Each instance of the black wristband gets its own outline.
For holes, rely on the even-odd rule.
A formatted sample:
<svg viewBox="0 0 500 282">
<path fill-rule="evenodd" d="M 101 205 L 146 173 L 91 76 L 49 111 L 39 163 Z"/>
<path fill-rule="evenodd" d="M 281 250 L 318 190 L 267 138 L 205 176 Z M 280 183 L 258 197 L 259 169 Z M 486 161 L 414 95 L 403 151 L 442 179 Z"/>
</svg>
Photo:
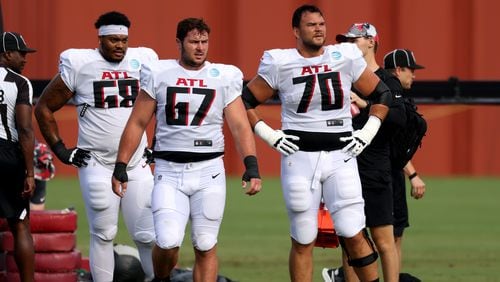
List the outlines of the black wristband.
<svg viewBox="0 0 500 282">
<path fill-rule="evenodd" d="M 126 172 L 126 170 L 127 164 L 123 162 L 116 162 L 115 165 L 113 173 L 113 176 L 118 180 L 123 183 L 124 182 L 128 182 L 128 176 Z"/>
<path fill-rule="evenodd" d="M 414 173 L 408 176 L 408 179 L 411 180 L 417 176 L 418 175 L 416 171 Z"/>
<path fill-rule="evenodd" d="M 67 150 L 64 143 L 63 143 L 62 139 L 58 141 L 51 146 L 51 150 L 57 155 L 61 154 L 59 153 L 63 153 Z"/>
<path fill-rule="evenodd" d="M 72 164 L 70 160 L 71 155 L 71 151 L 66 148 L 65 145 L 62 140 L 59 140 L 51 146 L 51 149 L 54 154 L 64 163 L 70 165 Z"/>
<path fill-rule="evenodd" d="M 251 155 L 248 156 L 244 158 L 244 163 L 246 170 L 245 175 L 249 178 L 247 179 L 254 178 L 260 178 L 259 172 L 257 159 L 255 156 Z"/>
</svg>

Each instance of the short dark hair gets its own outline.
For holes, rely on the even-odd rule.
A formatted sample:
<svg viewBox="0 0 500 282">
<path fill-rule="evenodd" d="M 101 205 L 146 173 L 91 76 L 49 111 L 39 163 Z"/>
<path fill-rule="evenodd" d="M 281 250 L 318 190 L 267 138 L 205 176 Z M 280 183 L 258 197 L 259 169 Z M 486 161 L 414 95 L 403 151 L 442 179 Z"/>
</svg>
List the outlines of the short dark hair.
<svg viewBox="0 0 500 282">
<path fill-rule="evenodd" d="M 127 16 L 124 14 L 116 11 L 112 11 L 101 15 L 94 24 L 96 29 L 99 29 L 101 26 L 106 25 L 122 25 L 128 27 L 126 28 L 130 28 L 131 23 Z"/>
<path fill-rule="evenodd" d="M 322 17 L 323 15 L 321 11 L 317 6 L 311 5 L 306 4 L 299 7 L 294 11 L 292 18 L 292 28 L 299 27 L 302 15 L 306 12 L 315 13 L 319 13 Z"/>
<path fill-rule="evenodd" d="M 202 18 L 186 18 L 178 23 L 177 28 L 176 38 L 180 40 L 182 42 L 187 35 L 188 31 L 189 32 L 196 29 L 200 32 L 204 32 L 205 30 L 209 35 L 210 31 L 210 28 L 205 22 Z"/>
</svg>

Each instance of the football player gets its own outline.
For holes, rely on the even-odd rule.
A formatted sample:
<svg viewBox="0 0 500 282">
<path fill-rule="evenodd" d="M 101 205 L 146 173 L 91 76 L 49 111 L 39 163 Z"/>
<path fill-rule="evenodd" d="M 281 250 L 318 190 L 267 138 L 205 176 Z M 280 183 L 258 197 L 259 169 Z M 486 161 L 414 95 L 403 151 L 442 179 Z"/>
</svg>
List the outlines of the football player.
<svg viewBox="0 0 500 282">
<path fill-rule="evenodd" d="M 133 153 L 129 163 L 129 191 L 125 197 L 121 198 L 115 195 L 111 188 L 111 179 L 120 137 L 130 114 L 139 90 L 140 73 L 144 63 L 157 60 L 158 56 L 152 49 L 143 47 L 129 48 L 128 31 L 131 23 L 125 14 L 113 11 L 101 15 L 94 24 L 98 34 L 98 49 L 67 49 L 60 54 L 59 72 L 45 88 L 35 109 L 35 114 L 42 133 L 55 155 L 64 163 L 78 167 L 80 186 L 85 204 L 90 234 L 90 243 L 89 252 L 91 273 L 94 281 L 113 281 L 114 258 L 113 251 L 113 240 L 117 234 L 119 213 L 121 207 L 126 226 L 139 251 L 142 265 L 148 279 L 152 279 L 153 271 L 151 255 L 154 238 L 153 218 L 150 206 L 153 178 L 151 170 L 143 156 L 144 150 L 147 146 L 147 139 L 145 133 L 141 135 L 140 144 Z M 67 148 L 60 135 L 54 113 L 63 107 L 70 99 L 75 102 L 78 119 L 78 143 L 76 147 Z"/>
<path fill-rule="evenodd" d="M 176 265 L 187 222 L 191 219 L 191 237 L 195 255 L 195 263 L 193 271 L 193 281 L 216 281 L 218 268 L 217 249 L 217 240 L 225 205 L 226 176 L 223 162 L 224 148 L 223 124 L 225 119 L 246 168 L 242 184 L 247 195 L 254 195 L 261 190 L 261 180 L 259 174 L 254 140 L 241 97 L 243 78 L 242 72 L 236 66 L 207 62 L 206 58 L 208 53 L 210 28 L 202 19 L 189 18 L 178 22 L 176 40 L 180 55 L 178 60 L 163 60 L 145 65 L 141 78 L 141 90 L 132 114 L 121 138 L 120 147 L 113 177 L 113 188 L 116 194 L 124 197 L 129 193 L 130 185 L 129 173 L 125 168 L 131 165 L 130 160 L 139 143 L 140 138 L 154 113 L 156 117 L 156 128 L 154 152 L 155 162 L 155 182 L 152 205 L 156 232 L 156 245 L 153 251 L 153 257 L 156 281 L 168 281 L 172 269 Z"/>
<path fill-rule="evenodd" d="M 261 59 L 257 75 L 247 84 L 243 96 L 249 118 L 256 134 L 268 144 L 281 153 L 281 182 L 290 224 L 292 244 L 289 259 L 291 281 L 311 281 L 313 272 L 312 255 L 318 228 L 317 215 L 322 197 L 334 221 L 336 231 L 353 267 L 361 281 L 378 281 L 376 260 L 378 256 L 365 230 L 364 203 L 357 166 L 356 158 L 372 140 L 386 116 L 391 98 L 389 89 L 367 66 L 361 52 L 354 44 L 334 45 L 325 45 L 326 35 L 326 24 L 320 9 L 311 5 L 304 5 L 296 9 L 292 17 L 293 34 L 296 38 L 296 48 L 267 50 Z M 352 85 L 374 101 L 366 125 L 353 133 L 350 94 Z M 261 119 L 256 107 L 275 95 L 279 95 L 281 103 L 282 130 L 274 130 Z"/>
</svg>

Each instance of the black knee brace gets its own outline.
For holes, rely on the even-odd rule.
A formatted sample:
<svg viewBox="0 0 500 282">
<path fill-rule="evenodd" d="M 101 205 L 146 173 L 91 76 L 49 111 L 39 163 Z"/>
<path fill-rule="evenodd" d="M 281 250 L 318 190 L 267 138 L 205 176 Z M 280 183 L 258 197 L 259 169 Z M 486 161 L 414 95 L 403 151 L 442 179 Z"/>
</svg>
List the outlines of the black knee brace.
<svg viewBox="0 0 500 282">
<path fill-rule="evenodd" d="M 356 259 L 351 258 L 347 249 L 345 246 L 344 238 L 340 236 L 340 243 L 347 256 L 348 260 L 348 264 L 353 267 L 363 267 L 369 265 L 377 260 L 378 256 L 378 254 L 375 250 L 373 242 L 372 242 L 366 229 L 363 229 L 363 233 L 364 237 L 367 241 L 373 252 L 370 254 L 364 257 L 360 258 L 354 258 Z"/>
</svg>

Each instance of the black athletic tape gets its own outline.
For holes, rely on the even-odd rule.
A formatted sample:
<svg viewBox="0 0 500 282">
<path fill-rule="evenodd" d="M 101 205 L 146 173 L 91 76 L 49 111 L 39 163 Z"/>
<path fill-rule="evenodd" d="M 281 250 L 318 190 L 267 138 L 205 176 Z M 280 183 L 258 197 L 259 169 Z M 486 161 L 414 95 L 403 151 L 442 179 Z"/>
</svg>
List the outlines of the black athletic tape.
<svg viewBox="0 0 500 282">
<path fill-rule="evenodd" d="M 122 162 L 117 162 L 115 165 L 113 173 L 113 176 L 122 183 L 127 182 L 128 182 L 128 176 L 126 170 L 127 164 L 126 164 Z"/>
<path fill-rule="evenodd" d="M 385 105 L 389 107 L 392 103 L 392 101 L 393 101 L 391 92 L 387 85 L 382 81 L 379 81 L 379 82 L 374 90 L 370 95 L 368 98 L 374 103 L 372 104 L 381 104 Z"/>
<path fill-rule="evenodd" d="M 257 159 L 255 156 L 251 155 L 244 158 L 244 163 L 246 170 L 243 175 L 242 180 L 245 181 L 250 181 L 251 178 L 260 178 L 259 172 Z"/>
<path fill-rule="evenodd" d="M 243 103 L 244 103 L 246 109 L 253 109 L 257 107 L 257 106 L 261 104 L 255 97 L 253 93 L 251 91 L 246 85 L 243 89 L 242 94 Z"/>
<path fill-rule="evenodd" d="M 52 151 L 61 159 L 67 154 L 67 150 L 68 151 L 66 147 L 62 140 L 60 140 L 51 146 Z"/>
</svg>

